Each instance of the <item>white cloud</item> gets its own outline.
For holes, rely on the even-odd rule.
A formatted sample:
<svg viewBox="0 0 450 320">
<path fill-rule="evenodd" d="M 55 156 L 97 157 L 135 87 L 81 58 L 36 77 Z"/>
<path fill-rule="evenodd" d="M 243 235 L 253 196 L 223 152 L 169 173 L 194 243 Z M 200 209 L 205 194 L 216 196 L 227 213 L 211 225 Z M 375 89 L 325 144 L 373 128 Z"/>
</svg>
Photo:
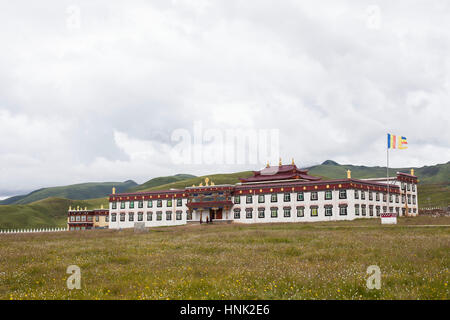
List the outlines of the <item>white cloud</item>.
<svg viewBox="0 0 450 320">
<path fill-rule="evenodd" d="M 339 162 L 382 166 L 385 162 L 385 133 L 408 136 L 409 150 L 392 153 L 391 166 L 416 166 L 447 162 L 450 156 L 450 140 L 448 103 L 450 96 L 450 37 L 449 6 L 445 0 L 435 0 L 432 6 L 425 1 L 378 1 L 371 3 L 348 1 L 323 1 L 314 4 L 298 1 L 193 1 L 189 0 L 165 1 L 46 1 L 38 5 L 23 1 L 5 3 L 0 14 L 0 37 L 3 49 L 0 53 L 0 169 L 1 193 L 53 185 L 87 181 L 135 179 L 141 182 L 151 177 L 182 172 L 198 174 L 256 168 L 252 166 L 229 166 L 174 165 L 170 162 L 171 132 L 178 128 L 191 129 L 196 119 L 212 129 L 238 128 L 279 129 L 281 154 L 285 158 L 295 157 L 297 163 L 308 165 L 331 159 Z M 70 6 L 79 7 L 80 28 L 67 27 Z M 376 5 L 380 10 L 372 10 L 370 5 Z"/>
</svg>

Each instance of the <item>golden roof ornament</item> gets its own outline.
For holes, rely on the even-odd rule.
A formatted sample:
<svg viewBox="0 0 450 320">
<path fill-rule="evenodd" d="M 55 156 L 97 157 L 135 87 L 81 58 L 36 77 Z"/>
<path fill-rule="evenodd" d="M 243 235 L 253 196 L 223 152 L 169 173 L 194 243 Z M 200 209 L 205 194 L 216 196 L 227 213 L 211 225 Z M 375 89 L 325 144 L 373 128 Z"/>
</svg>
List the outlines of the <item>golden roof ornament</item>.
<svg viewBox="0 0 450 320">
<path fill-rule="evenodd" d="M 114 186 L 112 189 L 112 194 L 116 194 L 116 189 Z"/>
<path fill-rule="evenodd" d="M 69 211 L 72 211 L 72 207 L 70 205 L 69 207 Z"/>
<path fill-rule="evenodd" d="M 283 165 L 282 164 L 282 160 L 283 159 L 279 158 L 279 166 Z"/>
<path fill-rule="evenodd" d="M 101 205 L 101 209 L 104 209 L 104 205 L 102 203 Z"/>
<path fill-rule="evenodd" d="M 415 173 L 413 167 L 410 171 L 412 176 L 413 175 L 414 177 L 414 173 Z"/>
<path fill-rule="evenodd" d="M 199 187 L 202 187 L 203 185 L 202 181 L 199 185 Z"/>
<path fill-rule="evenodd" d="M 269 168 L 270 166 L 270 164 L 268 160 L 267 163 L 266 168 Z"/>
<path fill-rule="evenodd" d="M 347 179 L 351 179 L 351 170 L 348 169 L 347 172 Z"/>
<path fill-rule="evenodd" d="M 78 212 L 80 207 L 78 206 L 77 206 L 77 210 Z"/>
<path fill-rule="evenodd" d="M 205 180 L 205 186 L 208 186 L 209 181 L 210 181 L 208 177 L 206 178 L 205 178 L 204 182 Z"/>
<path fill-rule="evenodd" d="M 292 165 L 295 165 L 294 158 L 292 158 Z"/>
<path fill-rule="evenodd" d="M 211 181 L 211 186 L 215 186 L 215 183 Z"/>
</svg>

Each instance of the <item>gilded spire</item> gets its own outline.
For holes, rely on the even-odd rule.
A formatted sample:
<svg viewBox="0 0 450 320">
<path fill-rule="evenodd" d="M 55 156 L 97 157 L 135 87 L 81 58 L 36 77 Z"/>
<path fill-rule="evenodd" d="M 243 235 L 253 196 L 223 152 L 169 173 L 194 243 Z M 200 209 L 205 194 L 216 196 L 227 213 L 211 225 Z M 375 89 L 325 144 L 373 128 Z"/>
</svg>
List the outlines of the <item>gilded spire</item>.
<svg viewBox="0 0 450 320">
<path fill-rule="evenodd" d="M 112 189 L 112 194 L 116 194 L 116 189 L 114 186 Z"/>
<path fill-rule="evenodd" d="M 292 160 L 292 165 L 295 165 L 295 162 L 293 157 Z"/>
<path fill-rule="evenodd" d="M 268 160 L 267 163 L 266 168 L 269 168 L 270 166 L 270 164 Z"/>
<path fill-rule="evenodd" d="M 282 164 L 282 160 L 283 159 L 279 158 L 279 166 L 283 165 Z"/>
<path fill-rule="evenodd" d="M 348 169 L 347 172 L 347 179 L 351 179 L 351 170 Z"/>
<path fill-rule="evenodd" d="M 410 172 L 412 173 L 410 174 L 414 176 L 414 172 L 415 174 L 413 167 Z"/>
</svg>

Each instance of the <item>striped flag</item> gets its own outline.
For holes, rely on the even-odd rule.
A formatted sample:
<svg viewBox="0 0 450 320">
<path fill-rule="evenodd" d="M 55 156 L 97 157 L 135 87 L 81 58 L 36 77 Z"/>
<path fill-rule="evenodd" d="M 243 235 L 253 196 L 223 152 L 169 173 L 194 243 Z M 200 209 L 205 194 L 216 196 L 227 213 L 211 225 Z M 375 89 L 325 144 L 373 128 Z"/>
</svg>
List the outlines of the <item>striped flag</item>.
<svg viewBox="0 0 450 320">
<path fill-rule="evenodd" d="M 406 137 L 387 134 L 387 143 L 388 149 L 407 149 L 407 141 Z"/>
</svg>

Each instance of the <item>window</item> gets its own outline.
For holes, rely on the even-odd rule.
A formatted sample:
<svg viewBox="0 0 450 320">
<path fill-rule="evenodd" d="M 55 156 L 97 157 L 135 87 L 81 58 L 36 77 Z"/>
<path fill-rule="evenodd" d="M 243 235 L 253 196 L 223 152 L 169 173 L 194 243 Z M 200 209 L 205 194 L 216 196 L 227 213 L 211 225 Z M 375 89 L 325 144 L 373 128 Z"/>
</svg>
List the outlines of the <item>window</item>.
<svg viewBox="0 0 450 320">
<path fill-rule="evenodd" d="M 99 215 L 95 216 L 95 221 L 98 222 L 99 222 L 99 216 L 97 216 Z"/>
<path fill-rule="evenodd" d="M 172 199 L 167 199 L 167 203 L 166 207 L 170 207 L 168 208 L 172 207 Z"/>
<path fill-rule="evenodd" d="M 240 196 L 235 196 L 234 199 L 234 204 L 240 204 Z"/>
<path fill-rule="evenodd" d="M 411 189 L 411 184 L 407 183 L 407 191 L 410 191 Z"/>
<path fill-rule="evenodd" d="M 140 200 L 138 203 L 138 208 L 143 208 L 143 200 Z"/>
<path fill-rule="evenodd" d="M 264 203 L 265 201 L 265 196 L 263 195 L 259 195 L 258 198 L 258 203 Z"/>
<path fill-rule="evenodd" d="M 373 207 L 373 205 L 370 205 L 369 208 L 369 216 L 373 216 L 374 212 Z"/>
<path fill-rule="evenodd" d="M 359 191 L 357 190 L 355 190 L 354 198 L 357 199 L 359 199 Z"/>
<path fill-rule="evenodd" d="M 246 202 L 247 204 L 251 204 L 252 202 L 252 195 L 247 195 L 246 198 Z"/>
<path fill-rule="evenodd" d="M 135 203 L 134 201 L 130 201 L 129 203 L 129 207 L 130 209 L 134 209 Z"/>
<path fill-rule="evenodd" d="M 365 200 L 365 191 L 362 190 L 361 193 L 361 200 Z"/>
<path fill-rule="evenodd" d="M 74 219 L 75 221 L 74 216 L 70 216 L 70 221 L 74 221 Z"/>
<path fill-rule="evenodd" d="M 318 193 L 316 192 L 311 192 L 310 199 L 310 200 L 315 201 L 313 200 L 318 200 Z"/>
<path fill-rule="evenodd" d="M 177 207 L 181 207 L 182 205 L 182 199 L 177 199 L 177 205 L 176 203 Z"/>
<path fill-rule="evenodd" d="M 152 212 L 147 212 L 147 221 L 152 221 Z"/>
<path fill-rule="evenodd" d="M 328 189 L 325 193 L 325 200 L 331 200 L 332 198 L 332 192 L 329 190 Z"/>
<path fill-rule="evenodd" d="M 347 215 L 347 206 L 341 206 L 340 205 L 339 210 L 340 208 L 339 213 L 341 216 L 346 215 Z"/>
<path fill-rule="evenodd" d="M 298 207 L 297 210 L 297 217 L 304 217 L 304 207 Z"/>
<path fill-rule="evenodd" d="M 371 192 L 369 192 L 369 200 L 372 201 L 373 201 L 373 193 Z"/>
<path fill-rule="evenodd" d="M 153 201 L 152 200 L 148 200 L 147 204 L 147 208 L 152 208 L 153 206 Z"/>
<path fill-rule="evenodd" d="M 398 207 L 396 207 L 395 210 L 396 210 L 396 214 L 399 215 L 400 208 Z"/>
<path fill-rule="evenodd" d="M 411 195 L 409 194 L 407 195 L 408 203 L 409 204 L 411 204 Z"/>
<path fill-rule="evenodd" d="M 415 192 L 416 191 L 415 188 L 415 184 L 412 184 L 412 191 Z"/>
<path fill-rule="evenodd" d="M 129 221 L 134 221 L 134 213 L 130 213 L 128 214 L 129 216 Z"/>
<path fill-rule="evenodd" d="M 240 209 L 236 209 L 238 210 L 234 210 L 234 219 L 240 219 Z"/>
<path fill-rule="evenodd" d="M 325 206 L 325 216 L 332 216 L 332 206 Z"/>
<path fill-rule="evenodd" d="M 402 203 L 404 204 L 406 200 L 406 199 L 405 195 L 402 195 Z"/>
<path fill-rule="evenodd" d="M 402 190 L 406 190 L 406 186 L 404 182 L 401 183 L 401 188 Z"/>
<path fill-rule="evenodd" d="M 311 212 L 311 217 L 317 217 L 318 215 L 318 207 L 312 207 L 310 208 Z"/>
<path fill-rule="evenodd" d="M 91 216 L 87 216 L 87 221 L 92 222 L 93 221 L 93 217 Z"/>
<path fill-rule="evenodd" d="M 121 207 L 119 208 L 124 209 L 125 209 L 125 202 L 121 202 Z"/>
<path fill-rule="evenodd" d="M 276 203 L 277 201 L 277 194 L 271 194 L 271 201 L 272 203 Z"/>
<path fill-rule="evenodd" d="M 123 222 L 125 221 L 125 213 L 120 213 L 120 221 Z"/>
<path fill-rule="evenodd" d="M 113 202 L 112 204 L 112 208 L 113 210 L 117 209 L 117 202 Z"/>
<path fill-rule="evenodd" d="M 380 196 L 378 192 L 376 194 L 376 201 L 379 201 L 380 200 Z"/>
<path fill-rule="evenodd" d="M 252 215 L 253 209 L 246 209 L 246 218 L 248 219 L 252 219 Z"/>
<path fill-rule="evenodd" d="M 290 193 L 285 193 L 284 196 L 284 202 L 290 202 L 291 200 L 291 198 Z"/>
<path fill-rule="evenodd" d="M 166 211 L 166 219 L 167 221 L 171 221 L 172 219 L 172 212 L 170 211 Z"/>
<path fill-rule="evenodd" d="M 366 216 L 366 205 L 362 205 L 361 208 L 362 216 Z"/>
<path fill-rule="evenodd" d="M 376 206 L 376 215 L 379 216 L 380 216 L 380 210 L 381 212 L 380 206 Z"/>
<path fill-rule="evenodd" d="M 359 206 L 357 203 L 355 206 L 355 216 L 359 216 Z"/>
<path fill-rule="evenodd" d="M 265 218 L 265 209 L 263 208 L 259 209 L 258 210 L 258 218 Z"/>
<path fill-rule="evenodd" d="M 414 206 L 416 203 L 416 196 L 414 195 L 412 196 L 413 202 Z"/>
<path fill-rule="evenodd" d="M 398 203 L 399 203 L 399 195 L 396 195 L 395 198 L 395 202 Z"/>
<path fill-rule="evenodd" d="M 157 207 L 162 207 L 162 200 L 157 200 Z"/>
<path fill-rule="evenodd" d="M 176 220 L 182 220 L 182 211 L 177 211 L 176 214 Z"/>
<path fill-rule="evenodd" d="M 143 221 L 143 212 L 138 212 L 138 221 Z"/>
<path fill-rule="evenodd" d="M 278 208 L 271 208 L 271 218 L 277 218 L 278 216 Z"/>
<path fill-rule="evenodd" d="M 111 216 L 111 222 L 116 222 L 116 213 L 112 213 Z"/>
<path fill-rule="evenodd" d="M 346 199 L 347 197 L 346 190 L 339 190 L 339 199 Z"/>
<path fill-rule="evenodd" d="M 81 217 L 80 216 L 76 216 L 76 221 L 78 221 L 78 223 L 81 219 Z"/>
<path fill-rule="evenodd" d="M 284 208 L 284 217 L 287 218 L 291 217 L 291 209 L 289 208 Z"/>
<path fill-rule="evenodd" d="M 83 215 L 81 218 L 81 221 L 84 221 L 82 222 L 86 221 L 86 216 Z"/>
<path fill-rule="evenodd" d="M 157 219 L 155 220 L 159 221 L 162 221 L 162 211 L 158 211 L 157 213 L 156 211 Z"/>
<path fill-rule="evenodd" d="M 192 220 L 192 212 L 188 211 L 186 211 L 187 220 L 190 220 L 188 221 Z"/>
<path fill-rule="evenodd" d="M 386 202 L 387 197 L 386 193 L 383 193 L 383 202 Z"/>
<path fill-rule="evenodd" d="M 299 192 L 298 194 L 297 192 L 297 200 L 300 201 L 304 201 L 304 194 L 303 192 Z"/>
<path fill-rule="evenodd" d="M 389 202 L 392 203 L 393 201 L 393 196 L 391 193 L 389 196 Z"/>
</svg>

